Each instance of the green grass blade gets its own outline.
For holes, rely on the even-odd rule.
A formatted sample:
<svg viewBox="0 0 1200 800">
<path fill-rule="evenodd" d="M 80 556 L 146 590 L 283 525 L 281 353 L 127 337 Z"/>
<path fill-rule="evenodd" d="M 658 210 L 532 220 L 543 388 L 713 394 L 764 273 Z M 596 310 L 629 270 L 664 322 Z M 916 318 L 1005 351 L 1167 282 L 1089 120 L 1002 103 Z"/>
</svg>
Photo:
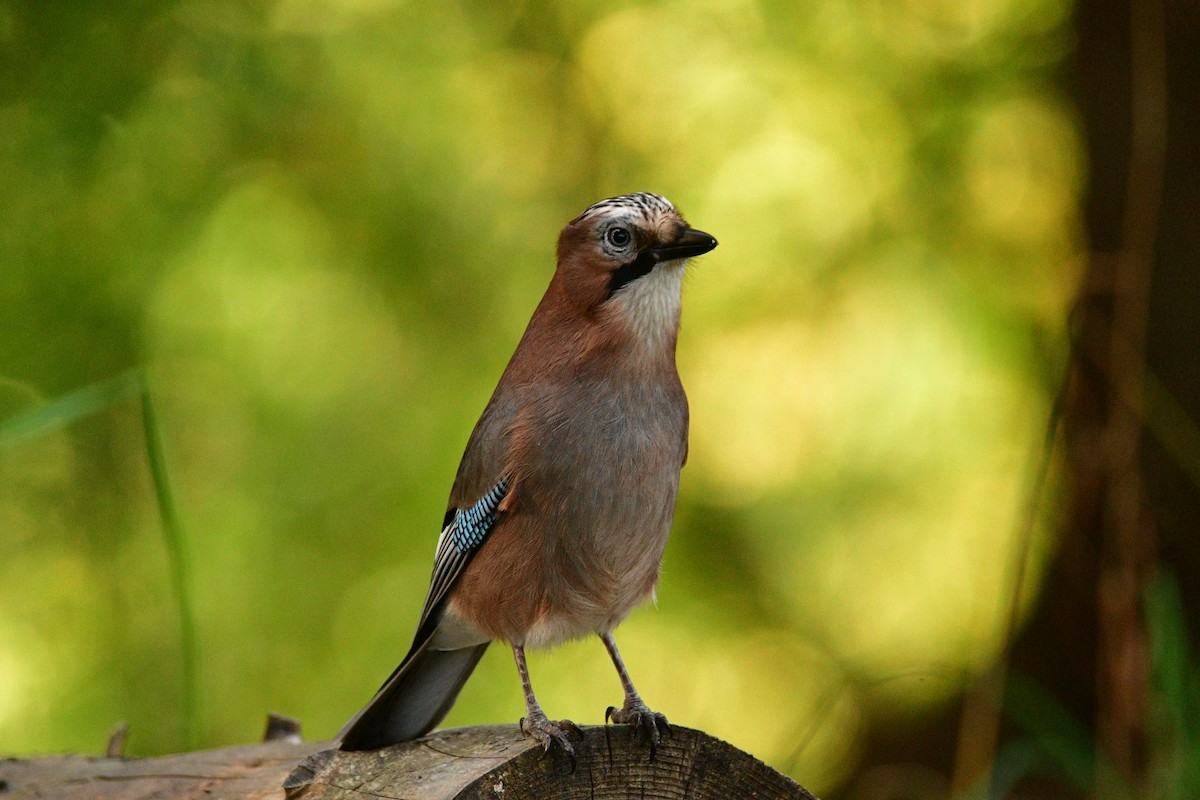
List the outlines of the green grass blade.
<svg viewBox="0 0 1200 800">
<path fill-rule="evenodd" d="M 191 564 L 169 478 L 164 447 L 148 381 L 142 373 L 140 377 L 140 394 L 144 432 L 149 465 L 159 508 L 165 545 L 171 570 L 171 580 L 176 596 L 180 634 L 182 699 L 180 724 L 183 749 L 190 750 L 195 743 L 197 698 L 197 645 L 194 610 L 191 595 Z"/>
<path fill-rule="evenodd" d="M 1053 696 L 1038 684 L 1018 673 L 1010 673 L 1005 694 L 1005 709 L 1010 719 L 1027 734 L 1030 743 L 1050 767 L 1052 773 L 1083 795 L 1094 795 L 1099 789 L 1099 796 L 1131 798 L 1137 794 L 1119 775 L 1116 769 L 1097 747 L 1090 729 L 1078 720 Z"/>
<path fill-rule="evenodd" d="M 1200 667 L 1193 654 L 1186 608 L 1178 581 L 1168 569 L 1160 567 L 1158 574 L 1147 589 L 1145 596 L 1145 613 L 1151 650 L 1151 722 L 1152 780 L 1158 797 L 1164 800 L 1193 800 L 1200 791 Z"/>
<path fill-rule="evenodd" d="M 194 608 L 191 596 L 191 565 L 169 477 L 162 438 L 148 382 L 142 370 L 136 369 L 68 393 L 0 423 L 0 447 L 8 446 L 55 431 L 131 398 L 139 397 L 147 457 L 161 522 L 170 571 L 170 581 L 176 598 L 180 632 L 182 700 L 180 714 L 181 743 L 186 751 L 195 743 L 197 698 L 197 645 Z"/>
<path fill-rule="evenodd" d="M 139 394 L 144 389 L 140 371 L 133 370 L 104 381 L 97 382 L 68 393 L 0 423 L 0 447 L 7 446 L 57 430 Z"/>
</svg>

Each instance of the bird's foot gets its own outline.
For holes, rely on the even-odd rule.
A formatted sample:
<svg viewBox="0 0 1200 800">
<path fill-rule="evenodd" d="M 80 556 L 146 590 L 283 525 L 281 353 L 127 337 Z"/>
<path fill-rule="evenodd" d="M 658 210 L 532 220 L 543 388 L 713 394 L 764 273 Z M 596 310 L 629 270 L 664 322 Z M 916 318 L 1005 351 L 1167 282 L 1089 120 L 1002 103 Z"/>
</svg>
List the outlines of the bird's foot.
<svg viewBox="0 0 1200 800">
<path fill-rule="evenodd" d="M 650 710 L 641 699 L 636 696 L 627 700 L 621 710 L 610 706 L 606 712 L 606 722 L 610 719 L 616 723 L 630 725 L 634 730 L 635 738 L 639 741 L 649 741 L 651 757 L 652 761 L 662 735 L 670 735 L 672 731 L 666 717 L 661 713 Z"/>
<path fill-rule="evenodd" d="M 544 751 L 549 752 L 552 746 L 556 745 L 569 756 L 573 773 L 576 761 L 575 751 L 567 736 L 568 732 L 582 736 L 582 730 L 574 723 L 569 720 L 550 720 L 539 710 L 529 716 L 521 719 L 520 726 L 522 733 L 526 736 L 534 739 L 542 744 Z"/>
</svg>

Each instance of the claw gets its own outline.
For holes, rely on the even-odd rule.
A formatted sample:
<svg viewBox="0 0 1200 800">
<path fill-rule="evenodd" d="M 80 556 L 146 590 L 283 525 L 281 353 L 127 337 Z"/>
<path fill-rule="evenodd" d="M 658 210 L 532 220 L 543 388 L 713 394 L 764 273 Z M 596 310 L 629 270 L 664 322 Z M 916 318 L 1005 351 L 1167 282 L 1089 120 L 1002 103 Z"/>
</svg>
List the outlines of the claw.
<svg viewBox="0 0 1200 800">
<path fill-rule="evenodd" d="M 520 728 L 523 734 L 538 741 L 543 747 L 544 753 L 548 753 L 555 744 L 568 756 L 571 766 L 570 772 L 574 774 L 577 764 L 575 751 L 567 736 L 568 731 L 582 736 L 582 731 L 576 724 L 569 720 L 554 721 L 550 720 L 542 713 L 520 720 Z"/>
<path fill-rule="evenodd" d="M 669 736 L 672 732 L 665 715 L 652 711 L 639 699 L 635 697 L 626 701 L 622 709 L 608 708 L 605 715 L 606 723 L 611 720 L 618 723 L 630 725 L 634 730 L 635 739 L 639 742 L 648 741 L 651 761 L 655 759 L 657 747 L 664 733 Z"/>
</svg>

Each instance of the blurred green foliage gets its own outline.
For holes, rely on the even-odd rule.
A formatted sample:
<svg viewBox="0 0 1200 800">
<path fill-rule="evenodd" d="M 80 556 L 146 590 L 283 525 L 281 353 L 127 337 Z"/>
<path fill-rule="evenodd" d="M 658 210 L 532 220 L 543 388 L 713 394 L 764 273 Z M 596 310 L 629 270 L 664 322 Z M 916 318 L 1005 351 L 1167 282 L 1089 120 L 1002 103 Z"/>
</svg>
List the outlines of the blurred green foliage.
<svg viewBox="0 0 1200 800">
<path fill-rule="evenodd" d="M 1027 467 L 1045 419 L 1062 315 L 1077 273 L 1080 154 L 1074 119 L 1053 80 L 1071 44 L 1066 0 L 901 0 L 897 2 L 405 2 L 401 0 L 151 0 L 109 4 L 0 1 L 0 420 L 141 365 L 148 371 L 186 538 L 198 631 L 196 746 L 254 740 L 268 709 L 300 716 L 310 737 L 331 736 L 403 656 L 421 603 L 446 495 L 465 440 L 550 275 L 557 229 L 594 199 L 640 189 L 665 194 L 722 244 L 690 274 L 678 363 L 692 401 L 692 448 L 656 608 L 635 613 L 617 637 L 643 696 L 674 721 L 722 736 L 823 792 L 850 776 L 867 729 L 943 702 L 995 656 L 1002 635 Z M 0 751 L 98 750 L 117 719 L 129 720 L 134 753 L 183 747 L 180 626 L 139 406 L 130 400 L 0 449 Z M 621 691 L 598 641 L 532 657 L 533 679 L 548 713 L 594 724 Z M 509 653 L 493 647 L 447 724 L 516 721 L 523 704 Z M 1031 559 L 1034 586 L 1047 542 L 1041 535 Z"/>
<path fill-rule="evenodd" d="M 991 786 L 977 786 L 965 799 L 1006 796 L 1021 779 L 1033 775 L 1054 776 L 1079 796 L 1121 800 L 1149 797 L 1165 800 L 1186 800 L 1200 796 L 1200 667 L 1189 645 L 1189 626 L 1179 582 L 1165 565 L 1148 587 L 1144 600 L 1149 643 L 1148 730 L 1146 775 L 1131 781 L 1098 743 L 1088 721 L 1074 718 L 1057 698 L 1021 674 L 1010 675 L 1004 706 L 1019 732 L 996 753 Z"/>
</svg>

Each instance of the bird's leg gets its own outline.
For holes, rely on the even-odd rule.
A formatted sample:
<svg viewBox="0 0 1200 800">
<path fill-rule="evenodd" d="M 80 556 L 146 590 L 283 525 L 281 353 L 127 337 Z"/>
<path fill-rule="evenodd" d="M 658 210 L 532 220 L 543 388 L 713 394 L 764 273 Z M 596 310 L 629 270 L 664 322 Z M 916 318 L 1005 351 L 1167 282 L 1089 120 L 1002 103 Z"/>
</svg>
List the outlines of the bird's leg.
<svg viewBox="0 0 1200 800">
<path fill-rule="evenodd" d="M 639 738 L 644 737 L 649 741 L 652 759 L 659 741 L 661 732 L 670 735 L 671 729 L 665 716 L 648 708 L 636 691 L 624 665 L 611 633 L 604 633 L 601 637 L 616 668 L 625 693 L 625 700 L 622 708 L 608 707 L 605 720 L 611 719 L 616 722 L 631 725 Z"/>
<path fill-rule="evenodd" d="M 549 751 L 553 743 L 559 745 L 571 759 L 573 772 L 575 761 L 575 752 L 566 735 L 568 731 L 582 734 L 581 730 L 572 722 L 568 720 L 553 721 L 548 719 L 537 700 L 532 688 L 526 663 L 523 646 L 514 644 L 513 649 L 515 659 L 524 692 L 527 714 L 519 723 L 523 734 L 535 739 L 542 744 L 544 750 Z"/>
</svg>

